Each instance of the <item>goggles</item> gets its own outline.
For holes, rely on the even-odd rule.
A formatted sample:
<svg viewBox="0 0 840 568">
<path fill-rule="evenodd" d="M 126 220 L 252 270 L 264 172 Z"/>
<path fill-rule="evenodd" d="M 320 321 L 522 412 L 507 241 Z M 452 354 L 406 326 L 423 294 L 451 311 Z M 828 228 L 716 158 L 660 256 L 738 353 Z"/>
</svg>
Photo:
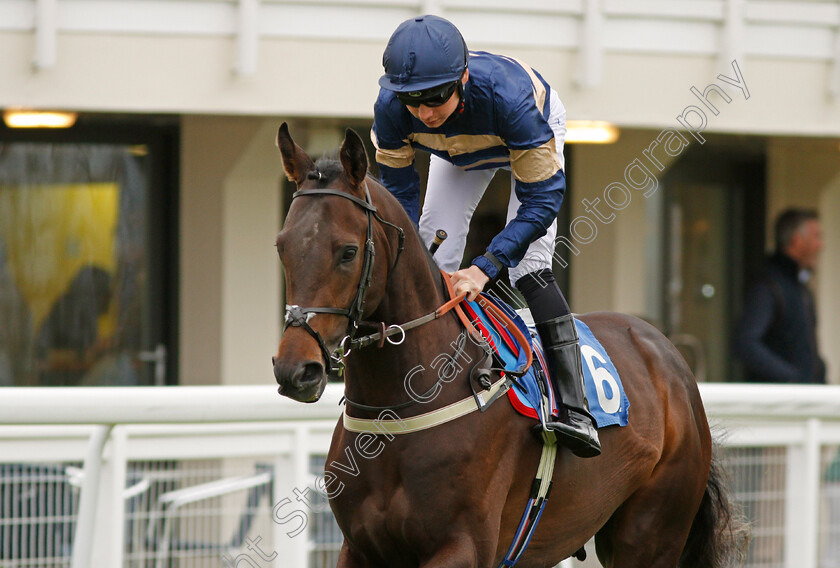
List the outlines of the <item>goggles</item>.
<svg viewBox="0 0 840 568">
<path fill-rule="evenodd" d="M 442 105 L 448 101 L 457 88 L 460 80 L 452 82 L 420 91 L 398 92 L 395 93 L 397 99 L 405 106 L 418 107 L 422 105 L 429 107 L 437 107 Z"/>
</svg>

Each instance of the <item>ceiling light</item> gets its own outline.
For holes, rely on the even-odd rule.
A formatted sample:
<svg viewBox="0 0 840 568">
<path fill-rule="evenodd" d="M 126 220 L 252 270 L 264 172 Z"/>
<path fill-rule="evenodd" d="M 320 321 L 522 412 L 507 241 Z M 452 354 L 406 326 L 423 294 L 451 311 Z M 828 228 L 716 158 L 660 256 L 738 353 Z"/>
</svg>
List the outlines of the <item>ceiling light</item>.
<svg viewBox="0 0 840 568">
<path fill-rule="evenodd" d="M 136 145 L 129 146 L 128 150 L 133 156 L 138 157 L 143 157 L 147 156 L 149 151 L 148 146 L 144 144 Z"/>
<path fill-rule="evenodd" d="M 46 111 L 24 110 L 16 109 L 18 110 L 5 110 L 3 113 L 3 119 L 6 125 L 10 128 L 68 128 L 74 125 L 77 119 L 77 113 L 68 112 Z"/>
<path fill-rule="evenodd" d="M 604 144 L 613 143 L 619 138 L 619 129 L 614 125 L 605 121 L 592 121 L 575 120 L 567 122 L 566 143 L 587 143 Z"/>
</svg>

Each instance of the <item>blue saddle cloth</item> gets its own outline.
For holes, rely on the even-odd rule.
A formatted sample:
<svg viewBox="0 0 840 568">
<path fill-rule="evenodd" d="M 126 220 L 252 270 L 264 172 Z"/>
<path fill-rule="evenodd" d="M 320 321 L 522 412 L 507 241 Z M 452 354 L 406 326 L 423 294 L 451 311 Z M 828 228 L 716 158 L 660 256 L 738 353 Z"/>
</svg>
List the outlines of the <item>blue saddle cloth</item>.
<svg viewBox="0 0 840 568">
<path fill-rule="evenodd" d="M 528 327 L 520 315 L 504 302 L 493 296 L 483 294 L 474 302 L 465 302 L 465 312 L 489 342 L 508 371 L 520 370 L 527 360 L 525 354 L 502 323 L 482 308 L 489 303 L 503 310 L 526 337 L 530 338 L 533 354 L 533 364 L 526 374 L 516 380 L 512 388 L 507 391 L 509 401 L 519 413 L 536 420 L 540 420 L 541 408 L 541 394 L 536 373 L 548 368 L 541 343 L 535 327 Z M 599 428 L 615 425 L 624 426 L 628 423 L 629 403 L 618 373 L 606 351 L 585 323 L 575 318 L 575 322 L 580 340 L 581 355 L 586 395 L 591 412 Z M 560 415 L 554 392 L 549 392 L 550 414 L 555 417 Z"/>
</svg>

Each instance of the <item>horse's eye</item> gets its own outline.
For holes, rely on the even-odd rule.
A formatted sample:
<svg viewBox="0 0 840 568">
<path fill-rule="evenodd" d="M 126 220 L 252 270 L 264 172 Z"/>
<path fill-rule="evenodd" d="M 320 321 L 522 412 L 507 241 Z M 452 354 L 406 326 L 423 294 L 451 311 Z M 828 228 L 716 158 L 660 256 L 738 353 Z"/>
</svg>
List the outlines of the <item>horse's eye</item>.
<svg viewBox="0 0 840 568">
<path fill-rule="evenodd" d="M 358 251 L 358 246 L 348 246 L 344 248 L 340 261 L 343 263 L 351 262 L 355 257 Z"/>
</svg>

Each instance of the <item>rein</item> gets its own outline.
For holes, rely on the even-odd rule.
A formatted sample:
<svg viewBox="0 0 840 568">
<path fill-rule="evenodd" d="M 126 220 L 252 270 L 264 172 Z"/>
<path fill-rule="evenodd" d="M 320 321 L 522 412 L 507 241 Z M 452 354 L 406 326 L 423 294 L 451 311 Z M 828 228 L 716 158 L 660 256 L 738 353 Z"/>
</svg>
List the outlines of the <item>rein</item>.
<svg viewBox="0 0 840 568">
<path fill-rule="evenodd" d="M 373 334 L 350 340 L 350 348 L 344 353 L 345 357 L 352 349 L 362 348 L 377 343 L 379 347 L 382 347 L 386 338 L 392 345 L 400 345 L 405 338 L 405 331 L 418 327 L 439 318 L 456 307 L 456 312 L 463 321 L 466 316 L 459 305 L 466 298 L 466 293 L 463 293 L 458 296 L 451 299 L 432 312 L 403 324 L 394 324 L 385 329 Z M 388 339 L 398 333 L 402 333 L 400 340 L 392 342 Z M 380 325 L 384 327 L 384 322 Z"/>
<path fill-rule="evenodd" d="M 513 379 L 504 377 L 492 385 L 487 378 L 479 381 L 484 389 L 490 391 L 489 399 L 485 401 L 481 394 L 473 389 L 473 395 L 449 407 L 428 413 L 411 419 L 415 426 L 401 429 L 400 433 L 408 433 L 436 426 L 477 410 L 483 411 L 508 389 Z M 448 294 L 452 298 L 433 312 L 402 325 L 390 327 L 403 330 L 403 335 L 398 344 L 405 340 L 404 330 L 414 328 L 434 320 L 454 309 L 468 333 L 473 333 L 481 337 L 480 333 L 460 306 L 466 295 L 465 293 L 452 297 L 454 293 L 449 274 L 441 270 Z M 518 371 L 498 369 L 513 377 L 520 377 L 528 371 L 533 361 L 533 355 L 529 342 L 509 316 L 490 302 L 483 302 L 481 306 L 503 324 L 524 351 L 526 360 Z M 344 397 L 347 406 L 367 411 L 394 411 L 408 407 L 429 397 L 439 386 L 437 382 L 424 394 L 399 404 L 388 406 L 370 406 L 354 402 Z M 364 428 L 370 421 L 363 419 L 353 419 L 344 412 L 345 427 L 353 431 L 372 431 Z M 368 344 L 381 340 L 386 336 L 381 332 L 367 337 L 371 338 Z M 471 379 L 483 361 L 479 361 L 470 371 Z M 492 357 L 492 351 L 487 346 L 485 362 Z M 381 421 L 376 420 L 376 427 L 381 426 Z M 465 345 L 459 344 L 458 351 L 462 349 Z"/>
<path fill-rule="evenodd" d="M 384 322 L 380 324 L 382 328 L 379 332 L 350 341 L 351 347 L 345 350 L 343 340 L 339 347 L 342 358 L 347 356 L 355 348 L 361 348 L 376 343 L 381 348 L 386 340 L 393 345 L 400 345 L 405 340 L 405 331 L 421 326 L 437 319 L 454 309 L 459 318 L 466 326 L 468 330 L 472 327 L 460 304 L 466 298 L 466 292 L 451 298 L 453 292 L 449 276 L 446 272 L 440 271 L 447 286 L 451 299 L 439 307 L 434 311 L 403 324 L 394 324 L 385 329 Z M 413 397 L 402 403 L 386 406 L 371 406 L 352 401 L 345 396 L 342 400 L 349 406 L 361 410 L 373 412 L 386 411 L 394 411 L 409 407 L 418 401 Z M 428 398 L 439 386 L 435 383 L 423 394 L 416 398 L 422 400 Z M 388 338 L 401 332 L 402 336 L 398 341 L 392 341 Z M 458 348 L 459 352 L 465 345 L 461 344 Z"/>
</svg>

